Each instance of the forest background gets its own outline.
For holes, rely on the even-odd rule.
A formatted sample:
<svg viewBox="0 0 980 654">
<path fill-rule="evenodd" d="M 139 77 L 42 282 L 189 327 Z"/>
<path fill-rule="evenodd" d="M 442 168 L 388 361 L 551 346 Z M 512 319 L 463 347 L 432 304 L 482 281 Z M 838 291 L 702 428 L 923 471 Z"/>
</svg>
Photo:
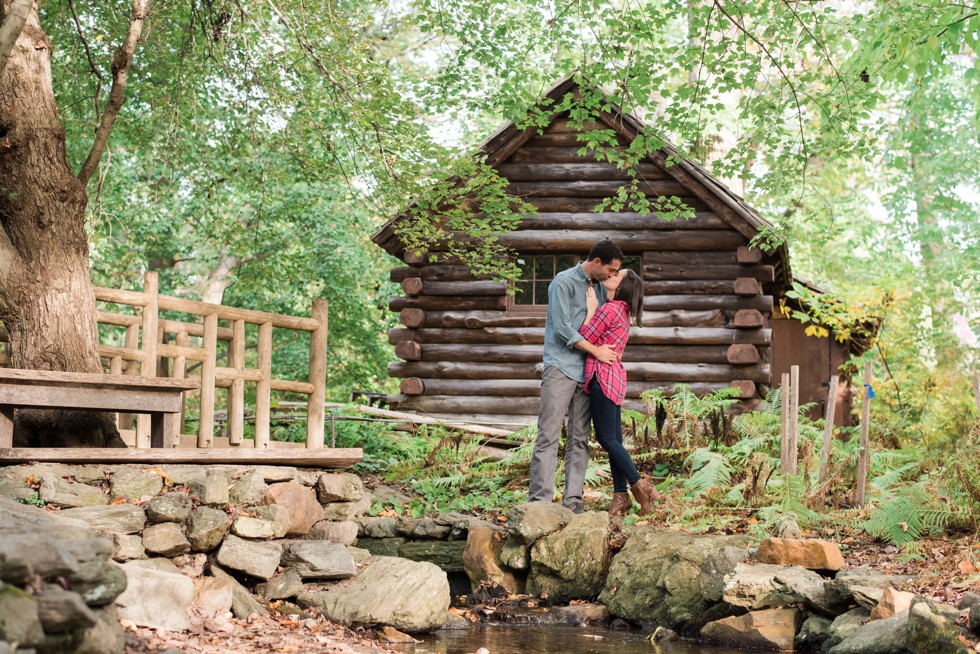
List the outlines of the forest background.
<svg viewBox="0 0 980 654">
<path fill-rule="evenodd" d="M 317 296 L 330 301 L 328 398 L 344 400 L 351 388 L 390 389 L 384 366 L 394 358 L 385 335 L 397 317 L 387 311 L 390 259 L 368 239 L 383 222 L 414 203 L 421 210 L 407 239 L 419 245 L 444 235 L 428 211 L 447 190 L 445 179 L 461 176 L 484 213 L 459 216 L 453 227 L 475 237 L 479 247 L 463 253 L 473 265 L 511 275 L 491 234 L 515 223 L 500 195 L 504 183 L 471 157 L 476 145 L 506 119 L 532 126 L 542 115 L 529 110 L 552 83 L 569 73 L 605 92 L 625 110 L 636 113 L 689 158 L 705 161 L 776 227 L 763 244 L 787 240 L 794 273 L 833 291 L 810 302 L 815 337 L 871 318 L 880 324 L 868 357 L 875 365 L 874 440 L 894 446 L 951 448 L 967 434 L 976 419 L 971 378 L 977 366 L 980 169 L 977 51 L 980 23 L 974 4 L 937 1 L 793 2 L 590 0 L 563 2 L 406 0 L 341 2 L 164 0 L 150 3 L 129 69 L 126 98 L 88 189 L 87 222 L 94 284 L 135 289 L 146 269 L 161 273 L 161 292 L 262 310 L 303 315 Z M 81 167 L 108 101 L 112 59 L 140 2 L 43 1 L 39 21 L 52 42 L 52 80 L 73 170 Z M 583 120 L 601 107 L 601 98 L 590 98 L 573 108 Z M 596 132 L 584 145 L 601 148 L 606 135 Z M 657 148 L 661 141 L 650 137 L 636 147 Z M 626 191 L 616 202 L 643 202 Z"/>
</svg>

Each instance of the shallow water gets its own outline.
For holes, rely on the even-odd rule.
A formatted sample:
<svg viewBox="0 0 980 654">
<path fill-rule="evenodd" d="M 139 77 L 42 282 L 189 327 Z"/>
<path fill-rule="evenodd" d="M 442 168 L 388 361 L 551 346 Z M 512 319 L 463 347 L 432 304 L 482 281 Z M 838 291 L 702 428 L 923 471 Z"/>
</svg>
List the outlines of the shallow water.
<svg viewBox="0 0 980 654">
<path fill-rule="evenodd" d="M 603 654 L 613 652 L 617 654 L 745 654 L 745 650 L 704 646 L 687 642 L 658 643 L 660 650 L 653 647 L 649 640 L 650 634 L 638 631 L 616 631 L 595 627 L 582 627 L 558 625 L 489 625 L 481 624 L 468 631 L 443 631 L 425 636 L 422 644 L 398 646 L 398 650 L 407 654 L 472 654 L 483 646 L 492 654 Z"/>
</svg>

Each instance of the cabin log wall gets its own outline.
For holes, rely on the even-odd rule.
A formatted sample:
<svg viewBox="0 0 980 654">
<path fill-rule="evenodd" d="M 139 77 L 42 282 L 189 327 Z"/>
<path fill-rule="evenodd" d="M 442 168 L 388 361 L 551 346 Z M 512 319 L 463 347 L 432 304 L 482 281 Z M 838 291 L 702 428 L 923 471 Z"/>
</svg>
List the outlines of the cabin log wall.
<svg viewBox="0 0 980 654">
<path fill-rule="evenodd" d="M 639 393 L 652 389 L 668 391 L 677 383 L 686 383 L 699 395 L 732 386 L 743 400 L 753 404 L 771 384 L 773 283 L 778 273 L 775 258 L 748 246 L 748 238 L 657 162 L 644 162 L 638 167 L 639 189 L 651 196 L 678 196 L 695 211 L 693 218 L 670 220 L 654 213 L 642 215 L 631 210 L 594 212 L 595 206 L 629 179 L 617 166 L 580 153 L 583 147 L 567 120 L 556 120 L 544 134 L 534 136 L 497 164 L 498 171 L 510 181 L 509 191 L 536 206 L 539 214 L 523 218 L 518 229 L 501 237 L 501 242 L 522 254 L 574 254 L 583 259 L 594 242 L 611 237 L 628 256 L 642 259 L 637 271 L 644 278 L 644 315 L 642 325 L 633 328 L 624 359 L 628 379 L 626 408 L 642 409 Z M 388 337 L 401 361 L 389 364 L 389 375 L 401 379 L 399 395 L 389 397 L 401 408 L 433 414 L 536 417 L 539 406 L 545 316 L 543 308 L 535 315 L 523 307 L 510 311 L 504 283 L 473 275 L 466 267 L 446 256 L 438 244 L 429 252 L 400 254 L 407 265 L 392 269 L 390 279 L 402 285 L 403 296 L 390 299 L 389 308 L 398 313 L 403 327 L 392 329 Z"/>
</svg>

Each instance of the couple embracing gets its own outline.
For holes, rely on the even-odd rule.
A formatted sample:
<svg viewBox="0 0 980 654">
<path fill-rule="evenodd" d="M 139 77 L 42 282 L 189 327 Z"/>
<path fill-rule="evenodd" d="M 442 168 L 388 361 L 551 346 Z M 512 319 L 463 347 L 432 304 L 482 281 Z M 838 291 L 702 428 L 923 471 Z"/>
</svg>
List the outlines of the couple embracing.
<svg viewBox="0 0 980 654">
<path fill-rule="evenodd" d="M 629 454 L 622 445 L 621 406 L 626 396 L 626 377 L 621 358 L 628 339 L 630 323 L 640 321 L 643 299 L 642 279 L 634 270 L 622 269 L 623 253 L 611 240 L 603 240 L 593 246 L 586 261 L 558 274 L 549 286 L 538 432 L 531 461 L 529 501 L 552 501 L 560 434 L 566 412 L 568 417 L 563 505 L 577 513 L 583 512 L 582 496 L 589 453 L 588 443 L 590 418 L 599 443 L 609 455 L 614 491 L 609 513 L 615 519 L 621 518 L 632 506 L 629 489 L 640 505 L 641 515 L 649 512 L 651 503 L 660 497 L 652 483 L 640 476 Z"/>
</svg>

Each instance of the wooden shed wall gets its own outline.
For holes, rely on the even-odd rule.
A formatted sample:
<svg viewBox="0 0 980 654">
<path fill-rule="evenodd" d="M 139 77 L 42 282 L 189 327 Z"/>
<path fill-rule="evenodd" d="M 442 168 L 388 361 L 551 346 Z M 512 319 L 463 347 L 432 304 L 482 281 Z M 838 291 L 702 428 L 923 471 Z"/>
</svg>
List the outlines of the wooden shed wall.
<svg viewBox="0 0 980 654">
<path fill-rule="evenodd" d="M 773 262 L 747 246 L 747 238 L 656 163 L 641 163 L 642 188 L 648 195 L 678 196 L 698 213 L 693 219 L 669 221 L 626 211 L 594 213 L 595 205 L 625 183 L 623 173 L 612 164 L 578 154 L 582 146 L 568 121 L 556 120 L 544 134 L 533 137 L 497 168 L 510 182 L 510 191 L 537 206 L 538 215 L 526 218 L 518 229 L 501 239 L 522 254 L 576 254 L 583 259 L 594 242 L 610 237 L 627 255 L 640 257 L 645 288 L 643 326 L 633 329 L 624 360 L 629 381 L 627 407 L 639 409 L 638 395 L 645 390 L 689 383 L 701 394 L 735 383 L 747 402 L 760 398 L 758 387 L 770 383 L 772 297 L 768 292 L 774 277 Z M 393 269 L 391 279 L 402 284 L 404 296 L 392 298 L 389 309 L 399 312 L 403 327 L 389 332 L 400 361 L 389 364 L 389 375 L 402 378 L 400 395 L 391 398 L 400 408 L 484 419 L 488 416 L 537 416 L 545 315 L 508 311 L 505 284 L 473 277 L 466 267 L 432 253 L 420 257 L 404 256 L 408 266 Z"/>
</svg>

